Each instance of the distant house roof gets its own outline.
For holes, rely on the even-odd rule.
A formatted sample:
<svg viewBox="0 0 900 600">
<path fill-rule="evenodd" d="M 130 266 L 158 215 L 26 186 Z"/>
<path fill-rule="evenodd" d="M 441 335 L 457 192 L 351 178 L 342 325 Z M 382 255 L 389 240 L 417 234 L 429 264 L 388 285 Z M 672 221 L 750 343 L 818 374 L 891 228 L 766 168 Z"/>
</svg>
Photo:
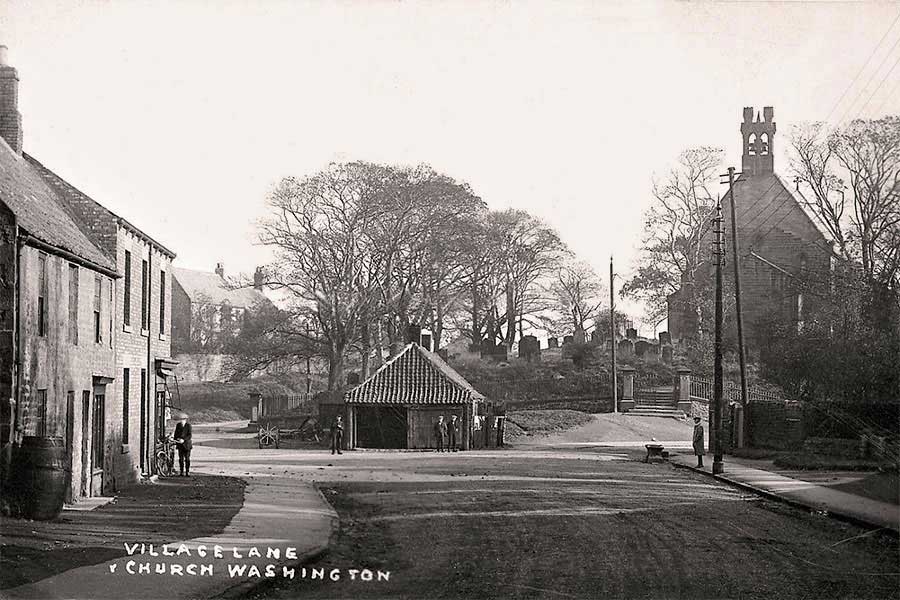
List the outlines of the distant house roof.
<svg viewBox="0 0 900 600">
<path fill-rule="evenodd" d="M 484 399 L 483 395 L 478 392 L 459 374 L 438 356 L 426 350 L 417 344 L 408 344 L 399 355 L 390 360 L 365 381 L 361 384 L 345 393 L 344 398 L 347 403 L 356 404 L 458 404 L 470 402 L 474 399 Z"/>
<path fill-rule="evenodd" d="M 55 187 L 63 194 L 69 194 L 92 205 L 99 211 L 106 214 L 111 220 L 158 249 L 163 254 L 170 258 L 175 258 L 176 254 L 122 217 L 114 213 L 80 190 L 28 154 L 23 152 L 23 157 L 37 170 L 47 183 Z M 81 220 L 82 224 L 87 225 Z"/>
<path fill-rule="evenodd" d="M 250 308 L 259 302 L 269 302 L 265 295 L 251 287 L 231 289 L 219 274 L 176 267 L 172 267 L 171 271 L 174 278 L 193 302 L 203 302 L 217 305 L 227 303 L 236 308 Z"/>
<path fill-rule="evenodd" d="M 79 226 L 77 219 L 54 189 L 45 182 L 40 172 L 23 157 L 15 153 L 4 140 L 0 137 L 0 198 L 15 215 L 19 225 L 30 235 L 38 241 L 79 258 L 88 265 L 115 275 L 116 263 L 93 242 Z"/>
</svg>

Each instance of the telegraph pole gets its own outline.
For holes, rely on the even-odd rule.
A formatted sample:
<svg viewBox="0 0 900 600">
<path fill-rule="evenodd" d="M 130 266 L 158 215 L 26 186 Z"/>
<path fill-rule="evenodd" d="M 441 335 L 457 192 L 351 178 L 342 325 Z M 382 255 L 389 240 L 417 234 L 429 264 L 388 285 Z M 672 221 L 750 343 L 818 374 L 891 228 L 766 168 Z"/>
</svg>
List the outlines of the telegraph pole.
<svg viewBox="0 0 900 600">
<path fill-rule="evenodd" d="M 716 285 L 715 290 L 715 332 L 714 377 L 713 402 L 710 427 L 710 440 L 714 456 L 712 470 L 714 474 L 723 473 L 722 431 L 723 377 L 723 357 L 722 340 L 723 318 L 722 264 L 724 256 L 723 223 L 721 201 L 719 200 L 716 207 L 715 234 Z"/>
<path fill-rule="evenodd" d="M 745 420 L 748 401 L 748 389 L 746 373 L 746 361 L 741 300 L 741 285 L 739 241 L 736 226 L 736 203 L 734 197 L 734 185 L 735 167 L 728 167 L 728 178 L 731 214 L 731 233 L 733 256 L 733 263 L 735 282 L 735 304 L 740 368 L 741 390 L 741 404 Z M 738 431 L 739 447 L 743 445 L 743 431 Z"/>
<path fill-rule="evenodd" d="M 616 340 L 614 288 L 613 258 L 611 254 L 610 261 L 610 328 L 611 350 L 611 376 L 613 404 L 613 413 L 618 413 L 617 382 Z"/>
</svg>

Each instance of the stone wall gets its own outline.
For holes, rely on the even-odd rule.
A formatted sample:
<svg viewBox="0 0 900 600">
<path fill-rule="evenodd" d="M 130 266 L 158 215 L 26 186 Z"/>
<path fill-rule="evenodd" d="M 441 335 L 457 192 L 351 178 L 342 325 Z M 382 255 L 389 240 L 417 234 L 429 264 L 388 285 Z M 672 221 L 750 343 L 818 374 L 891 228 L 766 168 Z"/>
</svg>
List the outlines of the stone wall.
<svg viewBox="0 0 900 600">
<path fill-rule="evenodd" d="M 749 441 L 751 446 L 762 448 L 783 449 L 796 449 L 800 447 L 804 438 L 801 406 L 797 403 L 760 401 L 756 401 L 749 404 Z"/>
</svg>

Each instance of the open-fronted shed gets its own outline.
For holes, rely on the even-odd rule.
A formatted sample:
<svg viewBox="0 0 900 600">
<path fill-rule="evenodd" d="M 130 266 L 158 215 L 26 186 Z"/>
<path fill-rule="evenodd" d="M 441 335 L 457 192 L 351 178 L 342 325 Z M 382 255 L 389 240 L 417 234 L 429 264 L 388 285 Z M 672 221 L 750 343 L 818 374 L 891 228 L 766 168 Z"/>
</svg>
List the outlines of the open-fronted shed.
<svg viewBox="0 0 900 600">
<path fill-rule="evenodd" d="M 412 342 L 361 384 L 347 391 L 344 396 L 348 417 L 348 446 L 366 448 L 435 448 L 434 425 L 441 415 L 447 423 L 455 414 L 460 423 L 459 445 L 463 450 L 472 447 L 473 437 L 483 429 L 485 398 L 439 356 Z"/>
</svg>

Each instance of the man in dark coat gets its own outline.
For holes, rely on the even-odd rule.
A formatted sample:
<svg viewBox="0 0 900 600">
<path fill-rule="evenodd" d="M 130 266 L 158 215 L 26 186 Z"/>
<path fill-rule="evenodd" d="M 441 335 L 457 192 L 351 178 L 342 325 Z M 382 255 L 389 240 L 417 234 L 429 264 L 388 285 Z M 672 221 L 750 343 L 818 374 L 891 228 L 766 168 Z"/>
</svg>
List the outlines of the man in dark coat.
<svg viewBox="0 0 900 600">
<path fill-rule="evenodd" d="M 437 451 L 442 452 L 444 451 L 444 447 L 447 434 L 447 427 L 443 419 L 444 419 L 443 415 L 439 415 L 438 420 L 434 426 L 434 434 L 436 442 Z"/>
<path fill-rule="evenodd" d="M 703 456 L 705 453 L 704 429 L 701 423 L 701 417 L 695 415 L 694 419 L 693 442 L 693 449 L 698 461 L 697 467 L 703 468 Z"/>
<path fill-rule="evenodd" d="M 342 416 L 337 415 L 331 427 L 331 453 L 334 454 L 342 454 L 342 447 L 343 429 Z"/>
<path fill-rule="evenodd" d="M 458 439 L 460 433 L 459 422 L 457 419 L 457 415 L 451 415 L 451 421 L 447 425 L 448 447 L 448 451 L 456 452 L 458 449 L 457 445 Z"/>
<path fill-rule="evenodd" d="M 190 458 L 192 447 L 192 428 L 191 424 L 187 422 L 188 416 L 183 412 L 178 415 L 179 421 L 176 425 L 173 436 L 178 451 L 179 459 L 180 476 L 190 477 Z"/>
</svg>

